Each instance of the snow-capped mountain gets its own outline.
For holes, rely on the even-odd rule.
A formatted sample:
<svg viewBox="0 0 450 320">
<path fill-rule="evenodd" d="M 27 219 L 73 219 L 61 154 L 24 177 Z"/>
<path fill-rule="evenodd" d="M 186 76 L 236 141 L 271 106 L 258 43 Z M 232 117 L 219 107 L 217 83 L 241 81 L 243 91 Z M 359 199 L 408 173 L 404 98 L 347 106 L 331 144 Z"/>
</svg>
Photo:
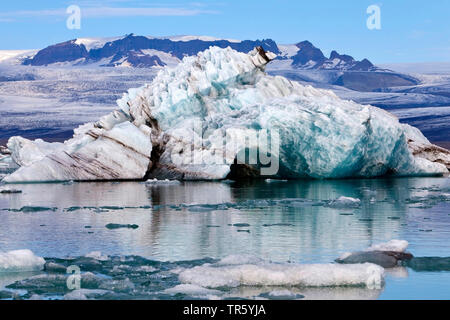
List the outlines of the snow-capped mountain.
<svg viewBox="0 0 450 320">
<path fill-rule="evenodd" d="M 35 56 L 39 50 L 0 50 L 0 63 L 4 64 L 15 65 L 21 64 L 27 59 L 29 59 Z"/>
<path fill-rule="evenodd" d="M 141 36 L 131 34 L 121 38 L 110 38 L 105 40 L 99 39 L 77 39 L 53 45 L 39 51 L 36 55 L 31 58 L 24 60 L 22 64 L 36 66 L 44 66 L 59 63 L 69 63 L 73 65 L 79 65 L 96 64 L 103 66 L 157 67 L 179 63 L 183 57 L 194 55 L 211 47 L 215 46 L 223 48 L 230 47 L 238 51 L 247 53 L 257 46 L 261 46 L 265 49 L 273 52 L 279 55 L 280 52 L 276 43 L 270 39 L 252 41 L 248 40 L 241 41 L 189 36 L 178 37 L 160 38 Z"/>
<path fill-rule="evenodd" d="M 352 56 L 344 54 L 340 54 L 336 51 L 332 51 L 329 58 L 326 57 L 321 50 L 308 41 L 303 41 L 294 45 L 280 46 L 282 49 L 282 55 L 281 59 L 291 59 L 292 61 L 291 66 L 298 69 L 316 69 L 331 70 L 354 71 L 375 71 L 380 69 L 376 67 L 368 60 L 364 59 L 360 61 L 355 60 Z"/>
<path fill-rule="evenodd" d="M 177 65 L 184 56 L 192 56 L 213 46 L 223 48 L 230 47 L 235 50 L 246 53 L 259 46 L 276 54 L 279 60 L 286 60 L 291 69 L 318 70 L 353 71 L 380 71 L 367 59 L 359 61 L 350 56 L 332 51 L 328 59 L 321 50 L 308 41 L 303 41 L 293 45 L 279 45 L 273 39 L 255 40 L 243 40 L 221 39 L 205 36 L 183 36 L 163 37 L 159 38 L 130 34 L 123 37 L 103 38 L 79 38 L 50 46 L 27 56 L 21 56 L 21 63 L 25 65 L 42 66 L 57 64 L 64 64 L 80 66 L 85 65 L 93 65 L 113 67 L 121 66 L 138 67 L 161 67 L 167 65 Z"/>
</svg>

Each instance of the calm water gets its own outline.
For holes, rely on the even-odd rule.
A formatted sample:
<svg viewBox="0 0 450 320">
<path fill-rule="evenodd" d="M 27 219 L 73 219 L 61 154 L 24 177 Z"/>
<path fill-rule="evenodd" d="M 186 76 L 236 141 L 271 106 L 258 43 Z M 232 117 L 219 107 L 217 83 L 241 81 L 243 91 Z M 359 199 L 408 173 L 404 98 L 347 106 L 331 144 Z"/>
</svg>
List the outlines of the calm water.
<svg viewBox="0 0 450 320">
<path fill-rule="evenodd" d="M 268 261 L 284 263 L 329 263 L 345 252 L 362 250 L 373 244 L 401 238 L 410 242 L 409 251 L 417 257 L 450 257 L 450 184 L 448 178 L 399 178 L 397 179 L 269 182 L 263 181 L 250 183 L 216 182 L 185 182 L 178 185 L 148 185 L 137 182 L 109 183 L 33 184 L 7 186 L 22 190 L 21 194 L 0 194 L 0 250 L 5 251 L 28 248 L 41 257 L 54 258 L 81 257 L 93 251 L 100 251 L 103 255 L 123 256 L 116 264 L 110 260 L 98 274 L 113 276 L 112 265 L 123 265 L 124 257 L 137 256 L 149 259 L 129 267 L 137 268 L 158 261 L 158 270 L 150 274 L 158 280 L 159 285 L 130 296 L 130 292 L 113 298 L 180 298 L 196 296 L 191 294 L 168 295 L 160 293 L 179 284 L 176 274 L 169 271 L 181 267 L 191 267 L 233 255 L 253 256 Z M 388 271 L 385 286 L 380 290 L 356 288 L 300 289 L 289 288 L 290 292 L 310 298 L 450 299 L 450 271 L 422 272 L 403 267 Z M 264 297 L 273 289 L 241 287 L 226 291 L 218 297 Z M 359 207 L 330 208 L 327 202 L 342 196 L 362 199 Z M 29 289 L 28 298 L 33 292 L 44 297 L 59 297 L 61 290 L 51 289 L 38 291 L 33 283 L 20 286 L 16 284 L 13 289 Z M 32 275 L 0 275 L 0 288 Z M 137 229 L 128 228 L 112 229 L 104 227 L 110 223 L 139 225 Z M 138 280 L 130 273 L 124 272 L 121 279 L 127 276 L 135 284 L 142 284 L 142 274 Z"/>
</svg>

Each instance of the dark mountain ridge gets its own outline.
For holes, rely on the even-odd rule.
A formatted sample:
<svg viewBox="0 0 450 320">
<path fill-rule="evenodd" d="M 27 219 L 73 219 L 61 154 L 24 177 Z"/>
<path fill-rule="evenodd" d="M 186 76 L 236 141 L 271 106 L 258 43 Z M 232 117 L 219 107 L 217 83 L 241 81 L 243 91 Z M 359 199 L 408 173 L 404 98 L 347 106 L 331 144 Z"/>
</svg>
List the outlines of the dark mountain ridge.
<svg viewBox="0 0 450 320">
<path fill-rule="evenodd" d="M 260 46 L 269 51 L 279 54 L 280 52 L 276 43 L 272 39 L 257 40 L 255 41 L 247 40 L 239 42 L 232 42 L 228 40 L 202 41 L 204 40 L 174 41 L 169 39 L 151 38 L 130 34 L 121 39 L 105 43 L 103 47 L 87 50 L 84 44 L 78 44 L 73 40 L 50 46 L 38 52 L 33 58 L 25 60 L 23 64 L 35 66 L 41 66 L 61 62 L 70 62 L 83 59 L 82 63 L 90 63 L 97 62 L 103 59 L 112 58 L 110 62 L 105 64 L 105 66 L 114 66 L 117 61 L 125 58 L 131 66 L 140 67 L 144 67 L 161 66 L 165 64 L 156 56 L 152 55 L 147 58 L 140 58 L 134 63 L 139 54 L 143 55 L 142 50 L 150 49 L 168 53 L 179 59 L 196 54 L 207 49 L 211 46 L 217 46 L 223 48 L 229 47 L 241 52 L 250 52 L 254 47 Z M 131 55 L 132 59 L 126 59 L 130 57 Z"/>
<path fill-rule="evenodd" d="M 375 71 L 379 69 L 366 59 L 360 61 L 355 60 L 351 55 L 341 54 L 334 50 L 331 53 L 329 58 L 326 57 L 320 49 L 315 47 L 311 42 L 307 41 L 302 42 L 295 44 L 299 50 L 296 54 L 292 56 L 292 67 L 300 69 L 317 69 L 334 70 L 357 71 Z"/>
</svg>

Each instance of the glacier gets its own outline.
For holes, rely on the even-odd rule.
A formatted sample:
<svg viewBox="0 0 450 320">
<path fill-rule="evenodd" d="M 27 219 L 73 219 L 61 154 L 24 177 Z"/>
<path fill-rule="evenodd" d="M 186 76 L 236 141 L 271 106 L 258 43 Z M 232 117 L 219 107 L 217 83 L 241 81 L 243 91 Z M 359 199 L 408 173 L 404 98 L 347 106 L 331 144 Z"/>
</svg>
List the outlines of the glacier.
<svg viewBox="0 0 450 320">
<path fill-rule="evenodd" d="M 211 47 L 195 56 L 186 57 L 176 67 L 164 67 L 150 84 L 128 90 L 117 102 L 119 108 L 94 123 L 88 123 L 75 129 L 73 138 L 63 143 L 48 143 L 41 140 L 32 141 L 19 137 L 10 137 L 3 160 L 10 159 L 21 167 L 4 178 L 3 182 L 12 183 L 47 181 L 132 180 L 153 179 L 166 180 L 218 180 L 230 178 L 262 176 L 281 179 L 313 178 L 317 179 L 359 177 L 376 177 L 385 175 L 408 176 L 430 176 L 447 174 L 450 167 L 450 151 L 431 144 L 418 129 L 400 123 L 395 116 L 379 108 L 341 99 L 331 91 L 305 86 L 280 76 L 270 76 L 265 73 L 265 66 L 277 56 L 258 47 L 247 54 L 228 48 Z"/>
</svg>

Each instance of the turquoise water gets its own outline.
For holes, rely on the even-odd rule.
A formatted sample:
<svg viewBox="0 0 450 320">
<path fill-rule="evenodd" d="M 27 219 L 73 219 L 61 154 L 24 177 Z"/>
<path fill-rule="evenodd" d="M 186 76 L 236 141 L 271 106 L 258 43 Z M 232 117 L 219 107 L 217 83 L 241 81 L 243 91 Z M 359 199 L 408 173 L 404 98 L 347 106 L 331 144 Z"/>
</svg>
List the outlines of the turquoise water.
<svg viewBox="0 0 450 320">
<path fill-rule="evenodd" d="M 118 291 L 110 288 L 105 298 L 148 298 L 177 299 L 196 296 L 191 294 L 168 294 L 163 291 L 180 284 L 175 270 L 180 267 L 189 268 L 233 255 L 253 256 L 265 261 L 302 264 L 332 262 L 343 253 L 362 250 L 374 244 L 395 239 L 407 240 L 410 244 L 408 250 L 417 257 L 450 257 L 450 184 L 448 178 L 397 178 L 391 179 L 323 181 L 185 182 L 176 185 L 148 185 L 138 182 L 102 183 L 30 184 L 7 186 L 22 190 L 22 194 L 0 194 L 0 250 L 7 251 L 26 248 L 48 260 L 68 265 L 70 261 L 67 257 L 78 259 L 95 250 L 111 257 L 100 262 L 101 266 L 81 271 L 93 271 L 95 275 L 115 279 L 114 266 L 121 267 L 128 258 L 137 261 L 123 270 L 118 280 L 129 279 L 134 289 Z M 447 267 L 425 272 L 403 267 L 387 271 L 385 286 L 378 290 L 359 288 L 262 288 L 242 287 L 222 290 L 218 297 L 262 298 L 274 290 L 289 290 L 295 297 L 335 299 L 450 299 L 450 273 Z M 36 293 L 42 298 L 60 298 L 69 291 L 60 284 L 45 290 L 37 290 L 35 282 L 26 280 L 34 275 L 0 275 L 0 285 L 7 291 L 12 289 L 19 298 L 27 298 Z M 335 208 L 329 202 L 341 196 L 361 199 L 361 205 Z M 156 269 L 148 274 L 136 270 L 145 265 L 153 265 Z M 106 228 L 110 224 L 137 225 L 138 228 Z M 157 286 L 149 285 L 146 278 L 159 282 Z"/>
</svg>

